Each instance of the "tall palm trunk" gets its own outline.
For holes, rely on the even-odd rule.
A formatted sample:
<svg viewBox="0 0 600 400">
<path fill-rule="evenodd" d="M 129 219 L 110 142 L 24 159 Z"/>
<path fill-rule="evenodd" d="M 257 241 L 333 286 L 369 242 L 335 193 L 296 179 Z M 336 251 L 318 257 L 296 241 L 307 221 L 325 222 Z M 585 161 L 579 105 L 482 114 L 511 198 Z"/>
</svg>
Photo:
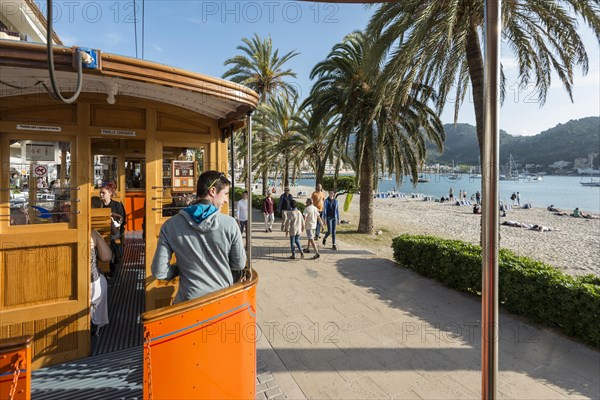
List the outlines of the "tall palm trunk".
<svg viewBox="0 0 600 400">
<path fill-rule="evenodd" d="M 360 190 L 360 213 L 358 231 L 360 233 L 373 234 L 373 191 L 374 185 L 373 168 L 372 137 L 370 133 L 366 139 L 365 149 L 361 158 L 360 169 L 360 180 L 359 184 Z"/>
<path fill-rule="evenodd" d="M 289 158 L 287 152 L 285 154 L 284 164 L 283 179 L 284 188 L 287 187 L 289 187 Z"/>
<path fill-rule="evenodd" d="M 484 121 L 484 66 L 480 43 L 476 26 L 471 25 L 468 33 L 466 45 L 466 54 L 470 79 L 472 84 L 472 90 L 476 123 L 476 129 L 480 153 L 480 159 L 483 160 Z"/>
</svg>

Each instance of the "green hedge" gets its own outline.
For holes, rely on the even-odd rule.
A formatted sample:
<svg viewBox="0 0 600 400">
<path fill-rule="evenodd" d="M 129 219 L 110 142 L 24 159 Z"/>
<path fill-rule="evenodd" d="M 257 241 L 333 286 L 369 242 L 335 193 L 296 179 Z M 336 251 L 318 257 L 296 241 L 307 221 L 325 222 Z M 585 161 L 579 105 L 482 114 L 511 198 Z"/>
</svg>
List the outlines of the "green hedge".
<svg viewBox="0 0 600 400">
<path fill-rule="evenodd" d="M 356 178 L 353 176 L 338 176 L 337 183 L 337 192 L 347 192 L 354 193 L 357 191 L 357 187 Z M 323 189 L 328 192 L 334 189 L 335 183 L 333 176 L 325 176 L 323 179 Z"/>
<path fill-rule="evenodd" d="M 258 195 L 252 194 L 252 207 L 256 209 L 262 210 L 262 208 L 265 197 L 264 195 Z M 239 201 L 242 197 L 243 193 L 245 189 L 240 188 L 235 186 L 234 193 L 234 197 L 235 201 Z M 298 209 L 303 213 L 305 208 L 305 204 L 306 198 L 294 198 L 297 202 Z M 275 214 L 277 217 L 281 217 L 277 210 L 277 206 L 279 201 L 279 197 L 272 196 L 275 206 Z"/>
<path fill-rule="evenodd" d="M 577 337 L 594 346 L 600 347 L 600 278 L 593 275 L 574 277 L 565 274 L 544 263 L 516 255 L 509 250 L 501 249 L 499 253 L 499 301 L 508 311 L 525 316 L 536 322 L 561 329 L 565 334 Z M 392 245 L 395 259 L 398 263 L 423 275 L 434 279 L 454 289 L 481 295 L 482 270 L 481 247 L 456 240 L 449 240 L 428 236 L 415 236 L 406 234 L 393 239 Z"/>
</svg>

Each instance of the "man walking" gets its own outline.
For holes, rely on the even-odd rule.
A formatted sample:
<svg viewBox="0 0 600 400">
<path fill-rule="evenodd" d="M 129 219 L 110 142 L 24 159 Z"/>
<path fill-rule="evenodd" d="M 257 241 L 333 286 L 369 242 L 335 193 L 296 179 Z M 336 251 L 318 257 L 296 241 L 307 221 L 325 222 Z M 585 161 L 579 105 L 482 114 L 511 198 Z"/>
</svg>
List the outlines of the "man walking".
<svg viewBox="0 0 600 400">
<path fill-rule="evenodd" d="M 313 259 L 319 258 L 320 256 L 315 240 L 315 230 L 318 225 L 323 223 L 321 218 L 320 213 L 316 206 L 313 205 L 312 199 L 306 199 L 306 206 L 304 212 L 306 235 L 307 233 L 308 242 L 306 252 L 310 251 L 311 244 L 315 252 Z"/>
<path fill-rule="evenodd" d="M 241 271 L 245 267 L 246 256 L 240 230 L 234 218 L 220 212 L 220 208 L 228 201 L 230 182 L 223 173 L 216 171 L 205 171 L 199 178 L 197 184 L 197 203 L 184 209 L 164 223 L 161 229 L 151 268 L 153 274 L 157 280 L 170 280 L 180 276 L 179 287 L 174 303 L 180 303 L 231 286 L 233 282 L 233 271 Z M 177 258 L 177 264 L 169 264 L 174 252 Z"/>
<path fill-rule="evenodd" d="M 329 191 L 329 196 L 324 203 L 324 210 L 325 220 L 327 224 L 328 231 L 324 236 L 322 243 L 325 247 L 327 238 L 331 235 L 332 239 L 333 250 L 337 250 L 336 239 L 336 229 L 337 223 L 340 219 L 339 215 L 339 211 L 338 202 L 333 191 Z"/>
<path fill-rule="evenodd" d="M 326 197 L 321 184 L 318 184 L 315 191 L 312 193 L 311 198 L 312 203 L 317 209 L 321 217 L 322 215 L 323 209 L 325 197 Z M 315 233 L 315 238 L 320 239 L 321 230 L 323 228 L 321 223 L 323 219 L 319 218 L 317 222 Z"/>
<path fill-rule="evenodd" d="M 244 229 L 248 229 L 248 191 L 244 191 L 241 199 L 237 203 L 236 212 L 237 218 L 240 228 L 241 233 L 244 234 Z"/>
<path fill-rule="evenodd" d="M 265 224 L 265 232 L 267 233 L 272 232 L 272 227 L 274 220 L 274 203 L 270 191 L 266 191 L 266 196 L 263 202 L 263 212 Z"/>
<path fill-rule="evenodd" d="M 284 193 L 280 198 L 278 205 L 278 212 L 281 214 L 282 220 L 281 230 L 284 231 L 286 221 L 287 217 L 287 212 L 292 210 L 291 201 L 293 197 L 290 192 L 290 188 L 285 186 Z"/>
</svg>

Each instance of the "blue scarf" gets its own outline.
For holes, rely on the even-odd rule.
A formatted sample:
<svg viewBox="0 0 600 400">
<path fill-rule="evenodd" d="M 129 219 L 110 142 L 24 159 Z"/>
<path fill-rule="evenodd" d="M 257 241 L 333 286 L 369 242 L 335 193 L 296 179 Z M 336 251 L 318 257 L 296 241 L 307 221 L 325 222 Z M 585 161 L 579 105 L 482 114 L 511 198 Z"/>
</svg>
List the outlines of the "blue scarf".
<svg viewBox="0 0 600 400">
<path fill-rule="evenodd" d="M 198 223 L 200 223 L 219 210 L 212 204 L 206 204 L 198 203 L 200 204 L 193 205 L 188 207 L 183 210 L 184 211 L 191 215 L 194 220 Z"/>
</svg>

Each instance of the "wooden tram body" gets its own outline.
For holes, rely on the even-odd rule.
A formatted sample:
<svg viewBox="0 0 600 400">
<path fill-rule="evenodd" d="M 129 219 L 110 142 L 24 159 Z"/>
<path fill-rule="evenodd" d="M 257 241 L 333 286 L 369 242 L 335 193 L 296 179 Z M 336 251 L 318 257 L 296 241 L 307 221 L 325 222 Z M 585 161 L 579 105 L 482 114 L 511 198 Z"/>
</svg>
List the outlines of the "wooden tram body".
<svg viewBox="0 0 600 400">
<path fill-rule="evenodd" d="M 243 326 L 254 322 L 256 273 L 250 280 L 189 304 L 170 306 L 178 283 L 158 282 L 151 277 L 150 266 L 160 229 L 167 217 L 164 213 L 172 199 L 170 191 L 175 179 L 170 170 L 173 160 L 192 160 L 198 165 L 194 175 L 209 169 L 228 171 L 228 135 L 256 106 L 259 97 L 253 91 L 233 83 L 150 62 L 98 52 L 98 69 L 84 70 L 82 92 L 74 104 L 63 104 L 53 99 L 42 86 L 48 82 L 46 46 L 20 42 L 7 42 L 0 45 L 0 162 L 2 169 L 0 176 L 0 341 L 31 335 L 31 370 L 87 356 L 90 352 L 90 243 L 90 229 L 97 229 L 107 236 L 110 219 L 102 210 L 91 210 L 91 197 L 96 196 L 103 181 L 114 180 L 118 186 L 115 200 L 124 202 L 128 219 L 127 231 L 145 231 L 145 298 L 148 347 L 164 369 L 153 367 L 152 389 L 160 399 L 161 377 L 171 376 L 167 370 L 169 354 L 189 354 L 192 348 L 207 348 L 201 340 L 193 344 L 197 334 L 204 335 L 214 329 L 214 315 L 229 315 L 225 320 Z M 228 390 L 241 390 L 239 397 L 253 397 L 255 342 L 242 340 L 234 350 L 221 343 L 219 353 L 229 357 L 227 366 L 238 363 L 246 379 L 236 388 L 231 385 L 234 370 L 221 375 L 226 392 L 205 392 L 203 397 L 223 397 Z M 57 80 L 63 92 L 72 91 L 77 79 L 73 60 L 76 48 L 54 48 Z M 182 336 L 171 335 L 167 344 L 160 336 L 181 328 L 181 323 L 197 327 Z M 196 390 L 182 387 L 175 398 L 198 397 Z M 205 376 L 213 385 L 218 376 L 193 373 L 206 386 Z M 201 356 L 213 360 L 217 350 L 209 349 Z M 208 335 L 212 348 L 217 349 L 217 335 Z M 216 367 L 202 362 L 205 371 Z M 55 187 L 46 187 L 52 178 Z M 232 360 L 239 353 L 242 360 Z"/>
</svg>

